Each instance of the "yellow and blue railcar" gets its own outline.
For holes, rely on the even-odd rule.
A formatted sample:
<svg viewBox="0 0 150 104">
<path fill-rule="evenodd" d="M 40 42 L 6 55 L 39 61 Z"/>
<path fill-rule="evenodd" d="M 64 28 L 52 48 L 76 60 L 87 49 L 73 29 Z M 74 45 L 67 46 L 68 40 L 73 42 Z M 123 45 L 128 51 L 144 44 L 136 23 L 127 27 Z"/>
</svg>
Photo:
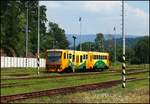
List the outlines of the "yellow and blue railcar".
<svg viewBox="0 0 150 104">
<path fill-rule="evenodd" d="M 77 72 L 94 71 L 101 71 L 109 68 L 109 53 L 99 52 L 80 51 L 69 50 L 57 49 L 51 49 L 46 51 L 47 56 L 46 54 L 46 68 L 48 72 Z"/>
</svg>

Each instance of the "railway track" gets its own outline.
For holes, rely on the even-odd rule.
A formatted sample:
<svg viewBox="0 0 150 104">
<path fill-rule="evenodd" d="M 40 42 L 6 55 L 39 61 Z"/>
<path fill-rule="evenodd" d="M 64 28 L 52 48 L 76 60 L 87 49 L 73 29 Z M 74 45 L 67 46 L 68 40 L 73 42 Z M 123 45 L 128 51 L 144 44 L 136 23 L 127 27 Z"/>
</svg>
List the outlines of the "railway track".
<svg viewBox="0 0 150 104">
<path fill-rule="evenodd" d="M 64 74 L 60 75 L 48 76 L 31 77 L 20 77 L 14 78 L 10 78 L 0 79 L 3 80 L 12 80 L 25 79 L 23 80 L 30 79 L 39 79 L 50 78 L 63 77 L 77 76 L 88 75 L 102 74 L 106 74 L 115 73 L 115 71 L 108 71 L 104 72 L 93 72 L 79 73 L 70 73 L 66 74 L 62 75 Z"/>
<path fill-rule="evenodd" d="M 1 96 L 1 103 L 8 103 L 12 101 L 26 99 L 39 97 L 44 96 L 49 96 L 59 94 L 71 93 L 75 92 L 84 91 L 94 90 L 98 89 L 109 88 L 113 86 L 117 85 L 121 83 L 121 80 L 112 80 L 114 81 L 100 82 L 102 83 L 89 84 L 77 86 L 69 87 L 54 89 L 42 91 L 33 92 L 29 93 L 18 94 L 5 96 Z M 139 79 L 133 78 L 128 78 L 127 81 L 129 81 L 142 80 L 146 78 Z"/>
<path fill-rule="evenodd" d="M 8 87 L 28 86 L 32 84 L 7 83 L 5 84 L 5 83 L 0 85 L 0 88 L 8 88 Z M 50 76 L 51 77 L 43 76 L 42 78 L 61 78 L 61 77 L 69 77 L 69 76 L 73 76 L 71 73 L 70 75 L 60 76 L 60 75 L 58 76 L 57 74 L 56 76 Z M 135 74 L 145 73 L 145 72 L 148 72 L 148 70 L 145 70 L 145 71 L 133 71 L 133 72 L 129 72 L 129 73 L 127 73 L 126 75 L 131 75 L 131 74 L 134 75 Z M 99 72 L 91 73 L 91 75 L 95 75 L 95 74 L 103 74 Z M 89 75 L 89 73 L 86 74 L 78 74 L 78 75 L 75 74 L 74 76 L 79 76 L 79 75 Z M 32 79 L 32 78 L 25 78 L 25 79 Z M 38 77 L 39 80 L 41 77 Z M 120 73 L 116 73 L 115 75 Z M 33 78 L 34 80 L 35 78 Z M 104 72 L 103 72 L 104 73 Z M 114 74 L 113 74 L 114 75 Z M 18 78 L 17 79 L 18 79 Z M 22 79 L 22 78 L 21 78 Z"/>
<path fill-rule="evenodd" d="M 3 80 L 18 80 L 18 79 L 22 80 L 33 79 L 39 79 L 52 78 L 65 77 L 76 76 L 89 75 L 102 74 L 118 73 L 122 72 L 120 71 L 116 71 L 112 70 L 114 71 L 99 72 L 94 72 L 80 73 L 70 73 L 62 75 L 47 76 L 31 77 L 24 77 L 10 78 L 0 79 Z M 135 70 L 131 71 L 130 69 L 129 73 L 127 69 L 128 74 L 127 72 L 127 75 L 140 73 L 149 72 L 149 70 L 141 70 L 143 71 L 139 70 L 141 71 Z"/>
<path fill-rule="evenodd" d="M 0 88 L 3 88 L 14 87 L 19 86 L 28 86 L 30 84 L 22 84 L 14 83 L 10 83 L 8 84 L 2 84 L 1 83 Z"/>
</svg>

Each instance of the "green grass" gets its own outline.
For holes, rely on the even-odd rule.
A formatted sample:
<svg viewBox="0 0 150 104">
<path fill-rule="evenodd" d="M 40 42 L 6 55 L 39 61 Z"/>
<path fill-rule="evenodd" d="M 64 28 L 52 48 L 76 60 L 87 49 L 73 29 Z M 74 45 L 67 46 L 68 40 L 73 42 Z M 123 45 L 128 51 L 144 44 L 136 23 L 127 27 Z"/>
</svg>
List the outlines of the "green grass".
<svg viewBox="0 0 150 104">
<path fill-rule="evenodd" d="M 24 79 L 18 80 L 20 79 L 14 80 L 10 80 L 12 79 L 6 80 L 2 80 L 2 78 L 14 78 L 17 76 L 10 76 L 13 74 L 29 74 L 29 76 L 37 76 L 37 69 L 1 69 L 1 84 L 17 83 L 18 84 L 26 84 L 29 86 L 19 86 L 7 88 L 1 88 L 1 96 L 5 95 L 9 95 L 23 93 L 31 92 L 35 91 L 39 91 L 57 88 L 72 86 L 76 86 L 86 84 L 102 82 L 121 79 L 121 73 L 111 73 L 103 74 L 89 75 L 79 76 L 61 77 L 53 78 L 35 79 L 30 79 L 22 80 Z M 92 91 L 92 93 L 90 92 L 84 92 L 83 94 L 84 100 L 81 99 L 80 93 L 68 95 L 62 95 L 54 96 L 57 98 L 54 100 L 48 97 L 41 97 L 40 100 L 43 101 L 48 102 L 46 101 L 56 102 L 56 101 L 64 103 L 65 102 L 86 102 L 85 99 L 90 102 L 90 101 L 94 101 L 94 100 L 98 102 L 102 100 L 95 100 L 95 98 L 92 98 L 88 100 L 84 94 L 86 95 L 87 94 L 93 97 L 95 96 L 95 94 L 99 94 L 104 93 L 105 90 L 107 94 L 108 93 L 111 93 L 117 97 L 118 96 L 122 96 L 122 93 L 130 92 L 134 91 L 135 88 L 142 88 L 148 86 L 150 86 L 146 84 L 147 82 L 147 80 L 143 80 L 145 81 L 135 81 L 134 83 L 132 82 L 127 82 L 127 92 L 126 89 L 122 90 L 120 86 L 116 87 L 111 88 L 113 89 L 102 90 Z M 140 73 L 133 75 L 134 74 L 128 75 L 125 76 L 128 78 L 134 77 L 139 78 L 145 78 L 149 77 L 149 72 L 144 72 L 146 73 Z M 128 65 L 127 69 L 141 69 L 143 68 L 148 71 L 149 65 Z M 58 75 L 62 75 L 64 74 L 56 73 L 45 73 L 45 69 L 40 69 L 40 76 L 49 76 Z M 73 101 L 69 100 L 67 101 L 68 97 L 69 99 L 73 98 L 74 96 L 75 98 Z M 120 64 L 118 64 L 118 70 L 121 70 L 119 67 Z M 117 95 L 115 95 L 115 92 L 119 92 L 121 93 L 117 93 Z M 59 100 L 60 97 L 65 100 Z M 102 97 L 104 99 L 102 95 L 96 95 Z M 35 102 L 38 102 L 37 98 L 36 100 L 35 98 Z M 103 101 L 109 101 L 109 99 L 107 99 Z M 109 96 L 109 97 L 107 98 L 114 99 Z M 28 100 L 26 101 L 33 102 L 29 100 Z M 77 100 L 78 98 L 79 96 L 79 100 Z M 126 92 L 121 92 L 123 91 L 125 91 Z"/>
<path fill-rule="evenodd" d="M 145 64 L 133 65 L 126 63 L 126 70 L 131 70 L 129 69 L 135 70 L 133 69 L 138 70 L 136 69 L 140 70 L 145 69 L 149 69 L 149 64 Z M 117 70 L 123 69 L 122 68 L 122 63 L 121 62 L 117 62 L 115 63 L 111 63 L 111 65 L 110 69 Z"/>
<path fill-rule="evenodd" d="M 51 89 L 64 87 L 71 86 L 76 86 L 84 84 L 95 83 L 102 82 L 106 81 L 115 80 L 121 79 L 121 75 L 119 74 L 113 73 L 109 73 L 111 74 L 100 74 L 92 75 L 80 76 L 62 77 L 58 78 L 42 79 L 38 79 L 22 80 L 6 80 L 1 82 L 4 83 L 12 83 L 27 84 L 31 84 L 27 86 L 22 86 L 6 88 L 1 88 L 1 95 L 8 95 L 22 93 L 37 91 L 39 91 Z M 148 72 L 146 73 L 141 73 L 134 75 L 128 75 L 127 78 L 133 77 L 140 78 L 144 77 L 148 77 Z"/>
<path fill-rule="evenodd" d="M 35 79 L 31 80 L 33 79 L 27 80 L 8 80 L 1 83 L 11 83 L 28 84 L 32 84 L 28 86 L 22 86 L 6 88 L 1 88 L 1 95 L 7 95 L 20 93 L 27 92 L 37 91 L 50 89 L 63 87 L 70 86 L 80 85 L 84 84 L 100 82 L 109 80 L 118 79 L 120 76 L 119 75 L 115 76 L 115 77 L 108 74 L 104 75 L 94 75 L 80 76 L 68 77 L 58 78 L 42 79 Z M 13 91 L 15 92 L 12 92 Z"/>
<path fill-rule="evenodd" d="M 2 68 L 1 71 L 1 79 L 9 78 L 24 77 L 33 77 L 42 76 L 57 75 L 61 75 L 58 73 L 47 73 L 45 69 L 46 68 L 40 68 L 39 72 L 40 70 L 40 74 L 38 76 L 37 74 L 38 70 L 35 68 L 26 68 L 28 69 L 22 68 Z M 20 75 L 23 74 L 29 74 L 26 76 L 17 76 L 19 73 Z"/>
<path fill-rule="evenodd" d="M 15 101 L 15 102 L 20 103 L 149 103 L 149 79 L 147 79 L 143 80 L 130 82 L 127 82 L 126 86 L 127 87 L 123 89 L 121 86 L 122 85 L 115 86 L 111 88 L 99 90 L 85 92 L 81 92 L 66 94 L 51 96 L 47 96 L 36 98 L 24 100 L 19 101 Z"/>
</svg>

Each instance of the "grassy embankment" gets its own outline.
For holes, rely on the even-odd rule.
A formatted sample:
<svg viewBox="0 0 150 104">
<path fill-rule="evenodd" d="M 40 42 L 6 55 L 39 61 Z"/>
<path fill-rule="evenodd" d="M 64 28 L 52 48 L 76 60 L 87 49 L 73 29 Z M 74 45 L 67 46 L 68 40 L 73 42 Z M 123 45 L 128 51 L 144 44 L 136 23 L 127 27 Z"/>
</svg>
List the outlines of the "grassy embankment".
<svg viewBox="0 0 150 104">
<path fill-rule="evenodd" d="M 91 91 L 85 92 L 80 92 L 67 94 L 63 95 L 47 96 L 42 97 L 38 98 L 29 99 L 18 101 L 14 101 L 17 103 L 149 103 L 149 79 L 145 79 L 145 80 L 136 81 L 132 82 L 127 82 L 127 85 L 125 89 L 122 88 L 121 85 L 115 86 L 111 88 L 100 90 Z"/>
<path fill-rule="evenodd" d="M 79 85 L 92 83 L 103 82 L 111 80 L 115 80 L 121 79 L 121 74 L 119 73 L 111 73 L 107 74 L 103 74 L 89 75 L 84 76 L 64 77 L 53 78 L 43 79 L 38 79 L 18 80 L 1 80 L 1 83 L 8 83 L 6 84 L 12 83 L 21 84 L 25 84 L 28 86 L 19 86 L 7 88 L 1 88 L 1 95 L 7 95 L 21 93 L 37 91 L 45 90 L 63 87 L 70 86 L 75 86 Z M 135 94 L 135 95 L 140 93 L 136 93 L 137 92 L 145 91 L 145 89 L 147 89 L 148 84 L 148 80 L 140 80 L 142 81 L 131 82 L 127 83 L 128 88 L 125 91 L 121 89 L 120 88 L 121 92 L 119 93 L 114 93 L 119 91 L 120 86 L 116 87 L 117 88 L 113 87 L 112 89 L 105 90 L 100 90 L 87 92 L 77 93 L 67 95 L 63 95 L 55 96 L 57 98 L 54 100 L 48 97 L 43 97 L 31 100 L 25 100 L 25 102 L 30 102 L 34 101 L 38 103 L 39 102 L 38 99 L 41 99 L 41 101 L 49 102 L 56 102 L 56 101 L 64 103 L 67 102 L 94 102 L 92 101 L 99 102 L 106 102 L 108 101 L 107 97 L 105 100 L 105 93 L 103 92 L 107 92 L 106 95 L 108 95 L 108 98 L 113 100 L 113 97 L 121 98 L 123 95 L 124 94 L 130 95 L 131 94 L 130 91 L 134 91 L 133 92 L 133 95 L 135 90 Z M 10 75 L 15 74 L 30 74 L 30 76 L 37 76 L 36 69 L 28 69 L 24 70 L 20 69 L 12 70 L 14 69 L 10 69 L 5 70 L 1 70 L 1 78 L 4 76 L 15 77 Z M 147 72 L 145 73 L 141 73 L 134 75 L 127 75 L 127 78 L 132 77 L 141 78 L 148 77 L 149 75 L 149 73 Z M 59 73 L 45 73 L 43 69 L 41 69 L 41 76 L 59 75 L 57 74 Z M 128 66 L 129 69 L 133 68 L 135 69 L 139 69 L 139 70 L 144 66 L 135 65 L 133 66 Z M 146 67 L 146 71 L 148 69 L 147 65 Z M 60 98 L 64 99 L 65 100 L 60 100 Z M 109 96 L 109 92 L 113 94 L 111 94 Z M 66 100 L 69 98 L 70 100 Z M 81 96 L 78 95 L 82 94 L 81 95 Z M 146 97 L 148 96 L 146 95 L 145 95 Z M 72 97 L 73 100 L 71 100 Z M 104 99 L 103 101 L 101 100 Z M 123 100 L 126 101 L 128 100 Z"/>
<path fill-rule="evenodd" d="M 45 90 L 51 89 L 64 87 L 69 86 L 76 86 L 84 84 L 94 83 L 103 82 L 111 80 L 116 80 L 121 79 L 121 74 L 119 73 L 109 73 L 105 74 L 100 74 L 92 75 L 78 76 L 62 77 L 50 78 L 40 79 L 36 79 L 18 80 L 20 79 L 14 80 L 1 80 L 1 84 L 9 84 L 14 83 L 19 85 L 14 87 L 11 87 L 1 88 L 1 95 L 6 95 L 22 93 L 29 92 Z M 148 72 L 144 73 L 140 73 L 135 75 L 127 75 L 127 78 L 134 77 L 139 78 L 143 77 L 147 77 L 148 76 Z M 23 86 L 19 86 L 20 85 L 25 85 Z"/>
</svg>

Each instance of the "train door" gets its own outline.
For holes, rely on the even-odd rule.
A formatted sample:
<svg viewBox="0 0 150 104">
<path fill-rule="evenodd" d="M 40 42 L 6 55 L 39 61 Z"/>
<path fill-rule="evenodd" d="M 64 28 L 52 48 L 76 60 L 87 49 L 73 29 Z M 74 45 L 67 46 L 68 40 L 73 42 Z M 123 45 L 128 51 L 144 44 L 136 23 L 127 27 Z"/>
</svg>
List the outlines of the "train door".
<svg viewBox="0 0 150 104">
<path fill-rule="evenodd" d="M 76 58 L 76 64 L 78 67 L 79 63 L 79 55 L 77 55 Z"/>
<path fill-rule="evenodd" d="M 88 70 L 89 69 L 93 69 L 93 54 L 92 53 L 88 53 L 88 57 L 87 62 L 88 60 L 87 65 Z"/>
<path fill-rule="evenodd" d="M 62 69 L 64 69 L 68 67 L 68 51 L 63 51 L 62 60 Z"/>
</svg>

